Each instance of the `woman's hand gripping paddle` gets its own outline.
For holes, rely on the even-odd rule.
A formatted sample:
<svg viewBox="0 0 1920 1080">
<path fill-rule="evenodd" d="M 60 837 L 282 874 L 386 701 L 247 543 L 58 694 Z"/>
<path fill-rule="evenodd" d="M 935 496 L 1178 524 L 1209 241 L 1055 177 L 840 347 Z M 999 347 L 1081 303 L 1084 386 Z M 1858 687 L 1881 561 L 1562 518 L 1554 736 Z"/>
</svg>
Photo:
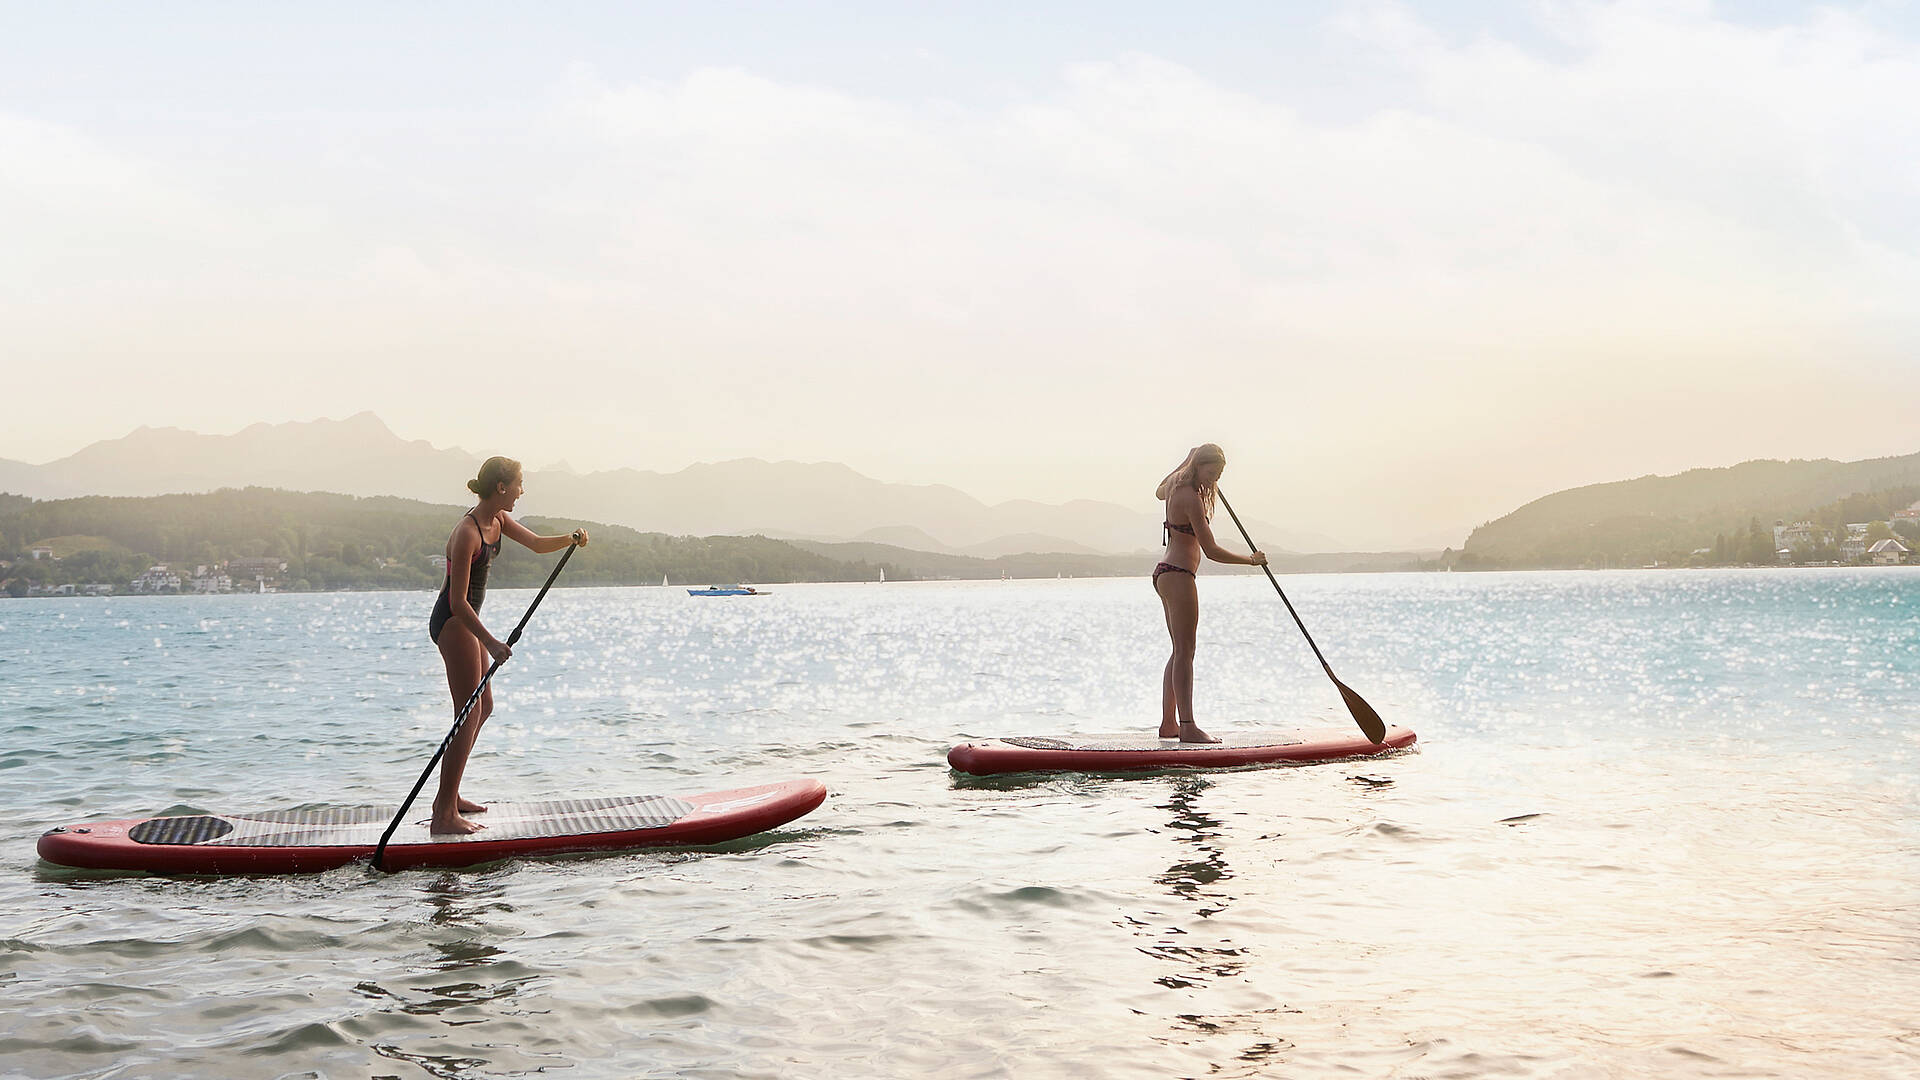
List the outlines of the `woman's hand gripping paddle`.
<svg viewBox="0 0 1920 1080">
<path fill-rule="evenodd" d="M 1379 745 L 1385 741 L 1386 726 L 1375 710 L 1359 695 L 1336 677 L 1279 584 L 1270 566 L 1262 565 L 1263 569 L 1306 639 L 1330 680 L 1334 683 L 1358 726 L 1371 742 Z M 1252 551 L 1259 550 L 1224 495 L 1216 488 L 1216 492 Z"/>
<path fill-rule="evenodd" d="M 389 841 L 403 818 L 480 698 L 494 674 L 505 661 L 503 657 L 492 663 L 460 712 L 452 726 L 382 836 L 372 855 L 372 866 L 384 872 L 383 855 Z M 577 542 L 568 548 L 507 640 L 508 647 L 517 643 L 529 620 L 578 546 Z"/>
</svg>

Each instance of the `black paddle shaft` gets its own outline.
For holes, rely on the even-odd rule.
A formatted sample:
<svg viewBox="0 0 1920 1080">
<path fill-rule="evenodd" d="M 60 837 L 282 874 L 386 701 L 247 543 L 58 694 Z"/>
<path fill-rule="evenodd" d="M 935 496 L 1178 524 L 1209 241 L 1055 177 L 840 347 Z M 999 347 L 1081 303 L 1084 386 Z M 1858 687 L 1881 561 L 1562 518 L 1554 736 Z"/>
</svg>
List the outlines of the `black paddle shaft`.
<svg viewBox="0 0 1920 1080">
<path fill-rule="evenodd" d="M 1263 569 L 1330 680 L 1336 685 L 1356 722 L 1366 736 L 1376 745 L 1385 741 L 1385 724 L 1374 709 L 1357 694 L 1338 679 L 1279 584 L 1270 566 L 1262 564 Z M 1251 550 L 1258 551 L 1257 547 L 1223 493 L 1216 486 L 1215 491 Z"/>
<path fill-rule="evenodd" d="M 505 661 L 504 656 L 492 663 L 466 703 L 458 713 L 456 719 L 380 839 L 372 856 L 372 866 L 384 871 L 383 859 L 384 851 L 398 826 L 465 722 L 495 673 Z M 510 647 L 517 643 L 528 622 L 578 545 L 569 546 L 505 643 Z"/>
</svg>

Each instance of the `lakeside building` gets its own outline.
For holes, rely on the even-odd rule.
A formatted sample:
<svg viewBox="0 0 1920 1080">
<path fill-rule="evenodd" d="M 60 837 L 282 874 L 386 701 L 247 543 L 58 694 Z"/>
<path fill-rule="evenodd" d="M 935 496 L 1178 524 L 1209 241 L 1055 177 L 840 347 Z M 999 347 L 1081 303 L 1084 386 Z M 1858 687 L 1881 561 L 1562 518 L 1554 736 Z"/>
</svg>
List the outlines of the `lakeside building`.
<svg viewBox="0 0 1920 1080">
<path fill-rule="evenodd" d="M 1883 547 L 1887 540 L 1875 541 L 1871 538 L 1875 531 L 1887 532 L 1913 528 L 1910 522 L 1920 519 L 1920 504 L 1889 516 L 1887 521 L 1847 522 L 1839 530 L 1830 532 L 1809 521 L 1790 523 L 1776 521 L 1774 528 L 1776 558 L 1780 564 L 1827 565 L 1867 564 L 1890 565 L 1908 561 L 1913 549 L 1908 546 L 1911 541 L 1894 540 L 1894 548 Z M 1819 562 L 1809 561 L 1817 551 L 1826 556 Z"/>
<path fill-rule="evenodd" d="M 1797 548 L 1810 550 L 1826 546 L 1831 543 L 1830 533 L 1809 521 L 1800 521 L 1789 525 L 1777 520 L 1773 527 L 1775 550 Z"/>
<path fill-rule="evenodd" d="M 157 593 L 168 592 L 177 593 L 181 591 L 182 582 L 179 574 L 172 572 L 166 564 L 159 564 L 153 566 L 130 583 L 130 590 L 135 593 Z"/>
<path fill-rule="evenodd" d="M 1857 560 L 1865 557 L 1868 545 L 1867 539 L 1868 523 L 1849 523 L 1844 526 L 1844 535 L 1838 546 L 1842 559 Z"/>
<path fill-rule="evenodd" d="M 44 559 L 56 559 L 52 548 L 44 546 L 36 546 L 31 549 L 31 557 L 37 561 Z"/>
<path fill-rule="evenodd" d="M 1912 551 L 1896 539 L 1886 539 L 1873 544 L 1868 553 L 1872 563 L 1876 565 L 1898 565 L 1908 561 Z"/>
<path fill-rule="evenodd" d="M 232 578 L 218 566 L 211 567 L 202 565 L 197 567 L 190 581 L 192 592 L 203 594 L 228 593 L 232 591 Z"/>
<path fill-rule="evenodd" d="M 287 570 L 287 562 L 275 557 L 259 556 L 255 557 L 236 557 L 229 560 L 226 569 L 231 581 L 249 583 L 260 592 L 274 591 L 280 583 L 281 575 Z"/>
<path fill-rule="evenodd" d="M 97 597 L 114 595 L 114 586 L 108 583 L 68 583 L 56 585 L 29 585 L 25 594 L 29 597 L 67 597 L 76 596 Z"/>
</svg>

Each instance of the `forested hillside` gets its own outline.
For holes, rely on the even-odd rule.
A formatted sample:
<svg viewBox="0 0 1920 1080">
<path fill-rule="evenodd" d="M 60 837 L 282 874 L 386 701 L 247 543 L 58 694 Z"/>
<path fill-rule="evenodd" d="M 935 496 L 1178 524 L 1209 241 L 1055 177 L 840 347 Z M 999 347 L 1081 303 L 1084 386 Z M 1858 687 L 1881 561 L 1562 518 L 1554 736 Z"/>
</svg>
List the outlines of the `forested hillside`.
<svg viewBox="0 0 1920 1080">
<path fill-rule="evenodd" d="M 45 501 L 0 496 L 0 558 L 10 559 L 16 596 L 28 585 L 106 582 L 121 588 L 156 562 L 190 573 L 196 566 L 221 564 L 241 557 L 266 557 L 287 563 L 278 586 L 290 590 L 438 588 L 443 572 L 431 562 L 466 508 L 388 497 L 367 497 L 248 488 L 203 494 L 144 497 L 90 497 Z M 563 521 L 530 516 L 521 520 L 536 532 L 559 533 L 583 525 L 593 534 L 589 550 L 568 565 L 566 585 L 658 584 L 664 574 L 679 582 L 874 580 L 885 567 L 892 578 L 912 577 L 907 567 L 834 559 L 763 537 L 677 537 L 592 522 Z M 553 556 L 538 557 L 509 541 L 492 573 L 492 583 L 503 586 L 539 585 Z M 30 548 L 45 543 L 61 558 L 33 560 Z"/>
<path fill-rule="evenodd" d="M 1774 563 L 1772 524 L 1809 519 L 1831 531 L 1846 523 L 1884 520 L 1920 497 L 1920 454 L 1853 462 L 1819 461 L 1751 461 L 1739 465 L 1574 488 L 1541 498 L 1473 531 L 1456 563 L 1463 568 L 1606 567 L 1694 561 L 1693 552 L 1708 549 L 1707 561 L 1720 564 Z"/>
</svg>

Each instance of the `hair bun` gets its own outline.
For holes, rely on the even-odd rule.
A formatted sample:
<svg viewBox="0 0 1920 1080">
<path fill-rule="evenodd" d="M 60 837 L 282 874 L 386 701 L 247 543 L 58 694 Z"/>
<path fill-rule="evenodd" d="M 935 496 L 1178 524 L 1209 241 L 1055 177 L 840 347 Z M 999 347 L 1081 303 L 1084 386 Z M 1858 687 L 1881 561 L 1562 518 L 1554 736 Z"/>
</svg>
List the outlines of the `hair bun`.
<svg viewBox="0 0 1920 1080">
<path fill-rule="evenodd" d="M 501 484 L 512 485 L 521 478 L 522 468 L 518 461 L 501 456 L 489 457 L 481 466 L 477 477 L 467 482 L 468 489 L 478 496 L 486 498 L 498 492 Z"/>
</svg>

